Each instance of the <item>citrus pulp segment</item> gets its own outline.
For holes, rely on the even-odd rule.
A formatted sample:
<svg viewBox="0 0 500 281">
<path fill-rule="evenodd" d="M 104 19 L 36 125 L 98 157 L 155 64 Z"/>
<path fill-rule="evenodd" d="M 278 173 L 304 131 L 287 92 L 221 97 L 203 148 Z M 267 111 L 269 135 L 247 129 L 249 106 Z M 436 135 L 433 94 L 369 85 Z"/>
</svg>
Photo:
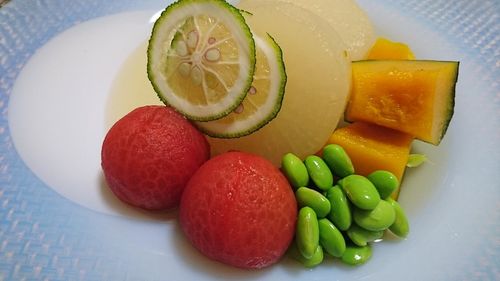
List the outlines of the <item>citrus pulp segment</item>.
<svg viewBox="0 0 500 281">
<path fill-rule="evenodd" d="M 218 119 L 230 113 L 241 103 L 250 87 L 255 67 L 255 45 L 252 35 L 240 11 L 223 0 L 181 0 L 167 7 L 156 22 L 151 35 L 148 48 L 148 76 L 155 90 L 163 102 L 174 107 L 189 119 L 203 121 Z"/>
<path fill-rule="evenodd" d="M 259 3 L 282 2 L 291 3 L 309 11 L 327 21 L 337 32 L 346 45 L 352 61 L 364 59 L 369 50 L 375 41 L 375 35 L 374 28 L 371 23 L 369 18 L 354 0 L 266 0 L 242 0 L 239 5 L 255 5 Z"/>
<path fill-rule="evenodd" d="M 279 46 L 269 34 L 263 38 L 254 35 L 254 39 L 256 44 L 256 66 L 252 84 L 246 97 L 240 105 L 230 114 L 220 119 L 206 122 L 195 122 L 200 130 L 209 135 L 215 137 L 228 138 L 239 137 L 250 134 L 264 126 L 274 118 L 280 110 L 284 93 L 286 81 L 286 77 L 285 68 L 282 56 L 282 52 Z"/>
<path fill-rule="evenodd" d="M 316 153 L 326 142 L 337 125 L 344 110 L 350 85 L 350 62 L 346 53 L 345 46 L 334 30 L 323 20 L 307 11 L 293 5 L 285 3 L 276 3 L 272 5 L 251 5 L 237 6 L 253 14 L 245 17 L 254 34 L 262 36 L 268 33 L 274 37 L 281 47 L 286 68 L 287 80 L 283 102 L 279 114 L 268 124 L 259 130 L 247 136 L 233 139 L 221 139 L 209 138 L 213 154 L 219 154 L 228 150 L 248 151 L 263 156 L 278 166 L 283 155 L 291 151 L 302 159 L 307 155 Z"/>
</svg>

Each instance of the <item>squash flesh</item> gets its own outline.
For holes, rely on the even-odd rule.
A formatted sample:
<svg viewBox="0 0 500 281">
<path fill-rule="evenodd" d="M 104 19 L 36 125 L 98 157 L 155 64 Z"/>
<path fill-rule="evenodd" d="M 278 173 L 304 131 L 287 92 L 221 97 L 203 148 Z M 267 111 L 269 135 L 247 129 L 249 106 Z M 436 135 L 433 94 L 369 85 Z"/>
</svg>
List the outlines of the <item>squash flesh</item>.
<svg viewBox="0 0 500 281">
<path fill-rule="evenodd" d="M 375 43 L 370 50 L 367 56 L 367 59 L 372 60 L 399 60 L 397 59 L 406 60 L 411 60 L 415 59 L 415 57 L 409 46 L 403 43 L 397 42 L 392 41 L 384 38 L 378 38 Z"/>
<path fill-rule="evenodd" d="M 382 72 L 365 72 L 357 68 L 352 71 L 356 82 L 353 86 L 352 106 L 349 108 L 350 112 L 349 119 L 358 120 L 371 121 L 379 125 L 397 129 L 403 132 L 412 133 L 421 138 L 428 139 L 432 138 L 432 132 L 426 129 L 432 126 L 433 112 L 428 110 L 434 103 L 433 95 L 427 95 L 427 93 L 435 91 L 436 72 L 427 73 L 417 72 L 404 72 L 395 68 Z M 362 90 L 363 94 L 359 94 Z"/>
<path fill-rule="evenodd" d="M 351 121 L 362 121 L 376 124 L 404 132 L 424 141 L 437 145 L 444 134 L 453 113 L 454 93 L 458 64 L 454 62 L 420 61 L 397 60 L 393 61 L 384 61 L 361 61 L 352 63 L 352 92 L 346 112 L 346 120 Z"/>
<path fill-rule="evenodd" d="M 366 176 L 377 170 L 386 170 L 392 172 L 398 179 L 401 182 L 407 163 L 413 138 L 412 136 L 398 131 L 368 123 L 360 122 L 355 122 L 345 127 L 336 129 L 328 141 L 328 144 L 334 143 L 342 146 L 350 157 L 356 172 L 354 173 Z M 396 200 L 399 193 L 399 188 L 391 195 Z"/>
</svg>

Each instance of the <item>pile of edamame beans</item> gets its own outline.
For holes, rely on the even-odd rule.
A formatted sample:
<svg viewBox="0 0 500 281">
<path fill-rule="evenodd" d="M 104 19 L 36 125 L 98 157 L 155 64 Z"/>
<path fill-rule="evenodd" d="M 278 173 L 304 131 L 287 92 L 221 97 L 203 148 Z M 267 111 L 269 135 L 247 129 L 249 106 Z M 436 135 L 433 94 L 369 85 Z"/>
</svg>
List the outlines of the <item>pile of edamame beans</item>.
<svg viewBox="0 0 500 281">
<path fill-rule="evenodd" d="M 325 254 L 338 258 L 343 262 L 350 265 L 356 265 L 363 264 L 371 258 L 372 252 L 370 243 L 382 239 L 384 232 L 388 230 L 397 236 L 403 238 L 407 236 L 409 231 L 409 226 L 407 218 L 401 206 L 389 196 L 398 188 L 399 183 L 397 178 L 390 172 L 382 170 L 376 171 L 366 177 L 356 174 L 350 158 L 341 146 L 335 144 L 331 144 L 324 147 L 322 157 L 314 155 L 309 156 L 303 161 L 292 153 L 286 154 L 282 160 L 282 171 L 294 188 L 299 210 L 296 227 L 295 243 L 291 247 L 292 255 L 307 267 L 313 267 L 319 265 L 323 260 Z"/>
</svg>

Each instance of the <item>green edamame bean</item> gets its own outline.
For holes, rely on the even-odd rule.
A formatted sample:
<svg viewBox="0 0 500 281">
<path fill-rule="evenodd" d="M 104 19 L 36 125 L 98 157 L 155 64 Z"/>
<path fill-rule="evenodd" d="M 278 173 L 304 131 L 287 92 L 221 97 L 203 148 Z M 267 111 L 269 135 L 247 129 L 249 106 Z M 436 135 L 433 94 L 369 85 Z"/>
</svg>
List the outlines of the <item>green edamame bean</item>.
<svg viewBox="0 0 500 281">
<path fill-rule="evenodd" d="M 359 225 L 353 224 L 352 224 L 350 228 L 346 232 L 351 241 L 358 246 L 366 246 L 368 242 L 371 242 L 376 240 L 382 238 L 384 231 L 370 231 L 358 226 Z M 320 232 L 321 234 L 321 230 L 320 228 Z"/>
<path fill-rule="evenodd" d="M 332 223 L 333 222 L 336 227 L 343 231 L 347 230 L 350 226 L 352 222 L 351 208 L 349 201 L 346 196 L 343 190 L 337 185 L 328 190 L 326 193 L 326 198 L 330 201 L 331 209 L 328 217 Z"/>
<path fill-rule="evenodd" d="M 302 255 L 298 250 L 296 245 L 292 244 L 289 250 L 290 255 L 306 267 L 311 268 L 321 264 L 324 258 L 323 248 L 319 245 L 318 246 L 312 257 L 308 259 L 302 256 Z"/>
<path fill-rule="evenodd" d="M 351 202 L 357 207 L 364 210 L 371 210 L 375 208 L 378 204 L 380 200 L 380 196 L 377 190 L 373 184 L 365 177 L 360 175 L 349 175 L 338 182 L 347 195 Z"/>
<path fill-rule="evenodd" d="M 319 230 L 320 244 L 326 252 L 335 257 L 341 257 L 346 249 L 346 245 L 345 240 L 341 232 L 336 228 L 332 222 L 325 218 L 318 220 Z"/>
<path fill-rule="evenodd" d="M 377 170 L 366 177 L 371 181 L 378 191 L 381 198 L 384 199 L 388 198 L 399 186 L 399 182 L 396 176 L 392 173 L 388 171 L 382 170 Z"/>
<path fill-rule="evenodd" d="M 282 170 L 286 177 L 294 188 L 298 188 L 302 186 L 307 186 L 309 179 L 309 175 L 305 166 L 301 159 L 292 153 L 288 153 L 283 156 L 281 163 Z"/>
<path fill-rule="evenodd" d="M 399 237 L 404 238 L 408 235 L 409 231 L 409 223 L 406 215 L 404 211 L 398 202 L 391 198 L 387 199 L 387 201 L 391 204 L 395 211 L 395 220 L 394 222 L 389 228 L 390 231 Z"/>
<path fill-rule="evenodd" d="M 315 190 L 305 187 L 299 187 L 295 193 L 295 194 L 299 207 L 307 206 L 312 208 L 315 212 L 318 218 L 322 218 L 329 214 L 331 206 L 330 201 L 322 194 Z"/>
<path fill-rule="evenodd" d="M 310 177 L 314 183 L 318 188 L 322 190 L 326 190 L 332 187 L 333 183 L 333 176 L 330 170 L 324 161 L 319 157 L 315 155 L 309 155 L 305 160 L 305 165 Z"/>
<path fill-rule="evenodd" d="M 354 167 L 351 160 L 348 155 L 342 147 L 336 144 L 330 144 L 324 147 L 322 157 L 325 162 L 328 166 L 332 172 L 334 174 L 340 177 L 345 177 L 349 175 L 354 174 Z"/>
<path fill-rule="evenodd" d="M 312 257 L 309 259 L 305 259 L 305 258 L 301 261 L 304 266 L 309 268 L 314 267 L 322 263 L 322 262 L 324 258 L 324 253 L 322 248 L 319 244 L 318 246 Z"/>
<path fill-rule="evenodd" d="M 308 259 L 312 258 L 316 251 L 319 244 L 319 233 L 318 220 L 316 214 L 312 208 L 308 207 L 304 207 L 299 210 L 296 227 L 296 240 L 297 246 L 300 252 L 304 258 Z"/>
<path fill-rule="evenodd" d="M 361 227 L 371 231 L 381 231 L 386 229 L 390 227 L 394 223 L 396 216 L 395 211 L 391 204 L 384 200 L 380 200 L 379 204 L 372 210 L 367 210 L 355 209 L 353 212 L 353 217 L 355 222 Z"/>
<path fill-rule="evenodd" d="M 366 262 L 371 258 L 372 254 L 372 250 L 370 245 L 362 246 L 363 247 L 352 245 L 348 245 L 350 246 L 347 246 L 345 251 L 341 258 L 342 261 L 347 264 L 352 265 L 358 265 L 362 264 Z"/>
</svg>

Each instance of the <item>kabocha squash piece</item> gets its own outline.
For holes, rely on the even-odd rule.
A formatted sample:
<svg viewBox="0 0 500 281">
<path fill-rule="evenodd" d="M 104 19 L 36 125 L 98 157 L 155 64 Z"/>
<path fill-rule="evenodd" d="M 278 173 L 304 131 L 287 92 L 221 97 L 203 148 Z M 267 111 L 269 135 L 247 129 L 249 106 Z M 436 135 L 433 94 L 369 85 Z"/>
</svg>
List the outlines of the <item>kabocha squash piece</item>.
<svg viewBox="0 0 500 281">
<path fill-rule="evenodd" d="M 445 134 L 454 112 L 455 86 L 457 81 L 459 62 L 445 61 L 399 60 L 370 60 L 352 62 L 352 92 L 346 111 L 345 117 L 347 121 L 363 121 L 373 123 L 400 131 L 414 136 L 418 139 L 432 144 L 438 145 Z"/>
<path fill-rule="evenodd" d="M 327 142 L 341 145 L 350 157 L 355 169 L 356 174 L 367 176 L 371 173 L 377 170 L 386 170 L 392 172 L 398 179 L 401 182 L 408 158 L 413 137 L 410 135 L 391 129 L 363 122 L 355 122 L 345 127 L 337 129 Z M 399 193 L 399 186 L 398 189 L 392 193 L 392 197 L 396 199 Z"/>
<path fill-rule="evenodd" d="M 378 38 L 377 40 L 370 50 L 367 57 L 368 60 L 411 60 L 415 59 L 415 57 L 409 46 L 403 43 L 398 42 L 394 42 L 390 40 L 383 38 Z"/>
</svg>

